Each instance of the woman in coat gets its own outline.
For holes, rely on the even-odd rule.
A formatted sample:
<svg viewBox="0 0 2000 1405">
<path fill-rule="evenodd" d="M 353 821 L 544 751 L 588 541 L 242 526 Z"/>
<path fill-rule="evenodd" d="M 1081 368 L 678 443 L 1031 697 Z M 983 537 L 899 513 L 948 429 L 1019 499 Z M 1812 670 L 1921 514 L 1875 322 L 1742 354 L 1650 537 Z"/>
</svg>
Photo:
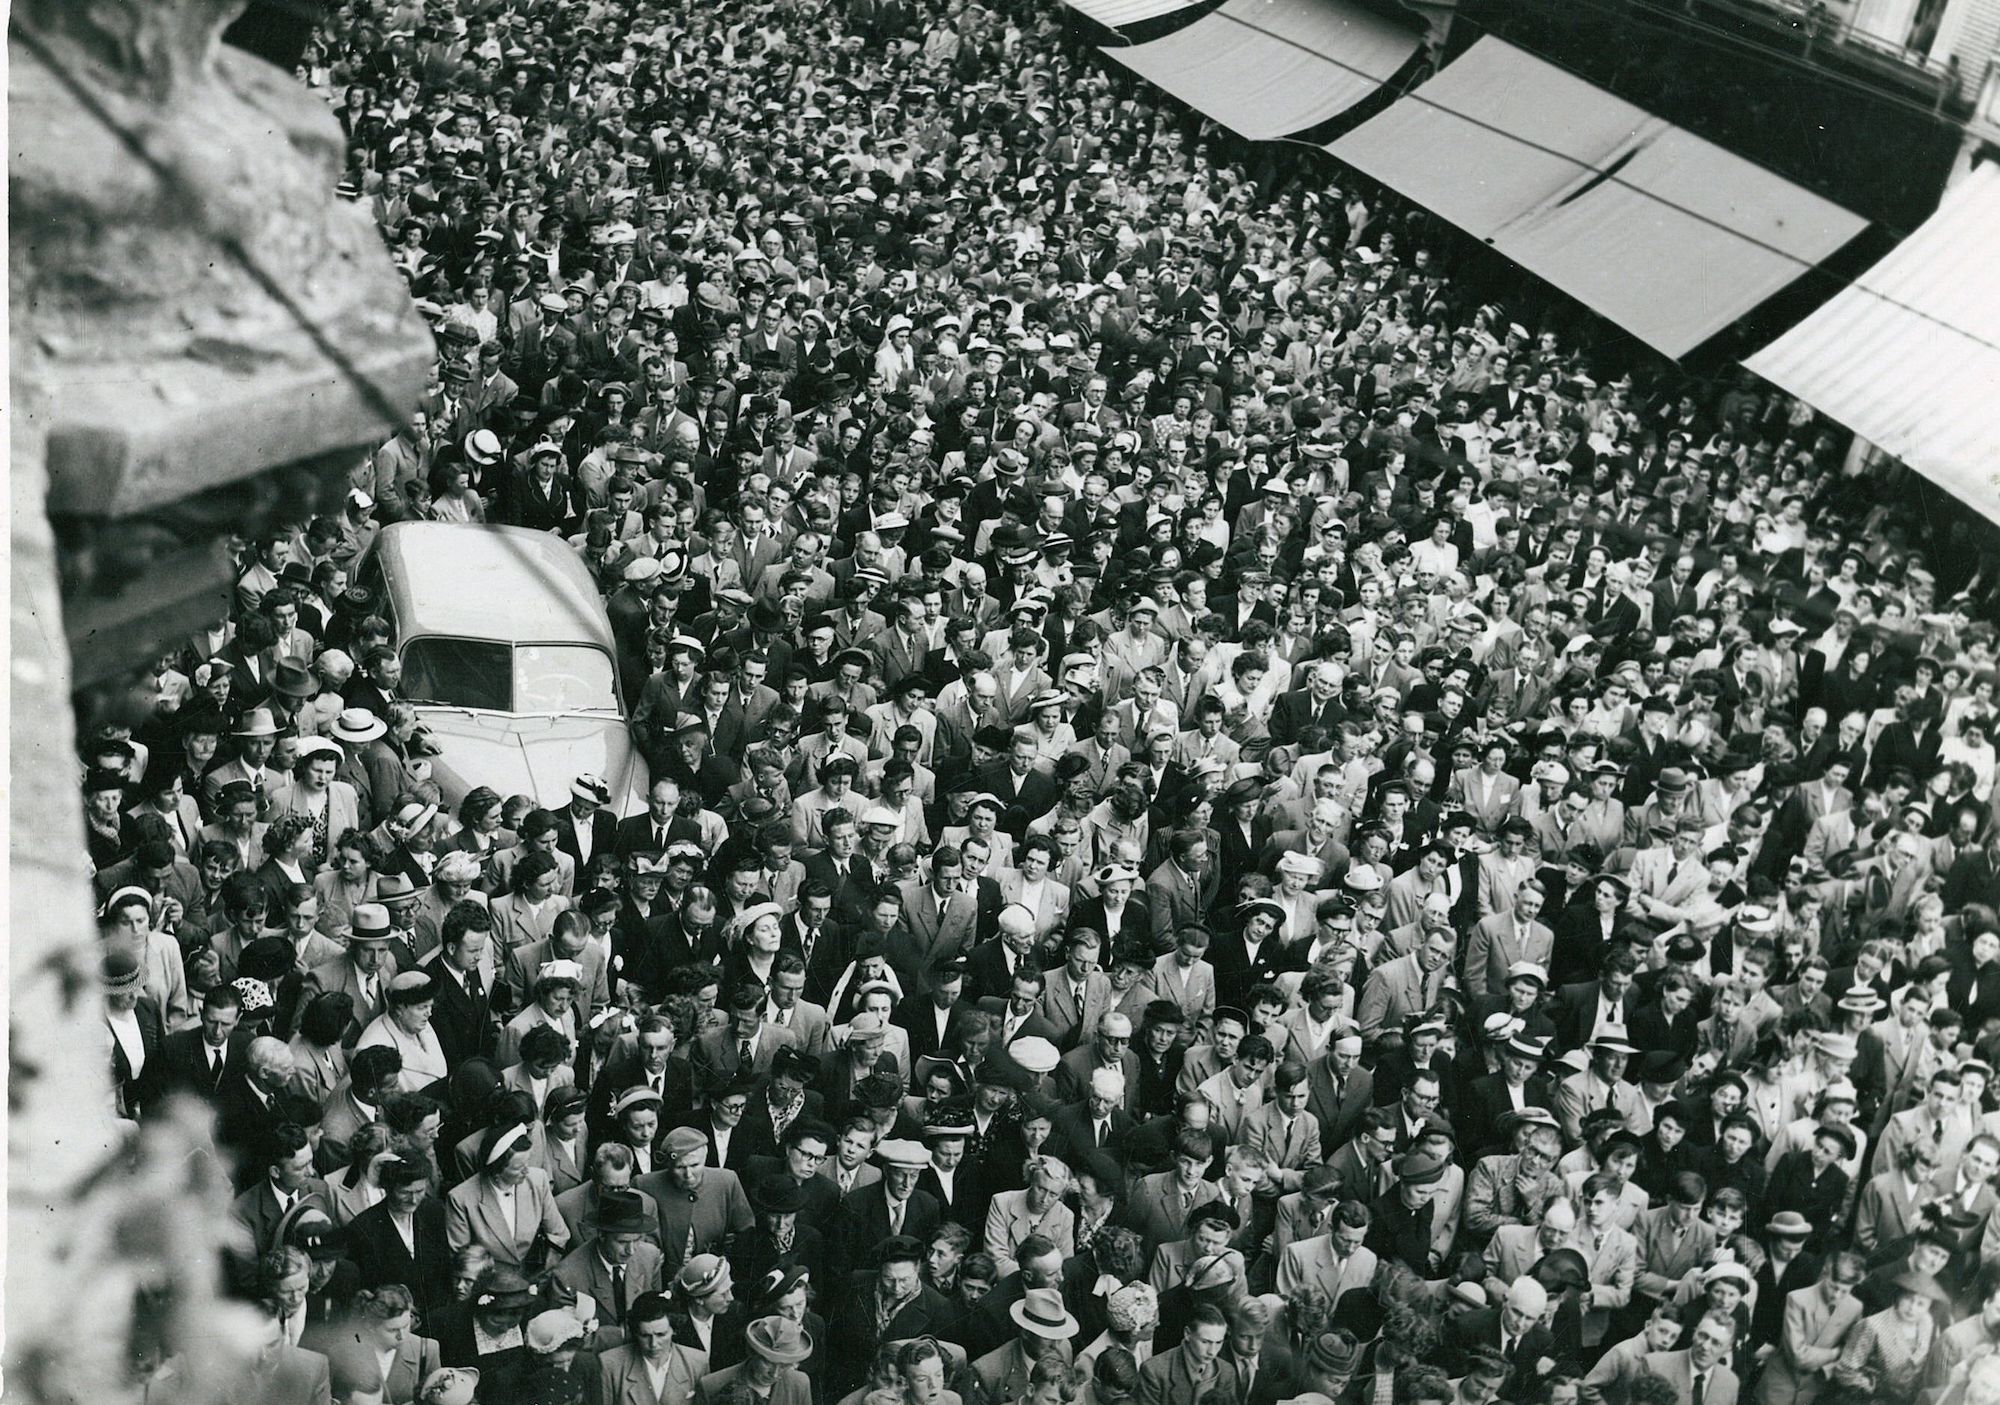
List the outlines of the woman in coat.
<svg viewBox="0 0 2000 1405">
<path fill-rule="evenodd" d="M 1948 1296 L 1934 1277 L 1911 1271 L 1895 1279 L 1897 1294 L 1890 1308 L 1860 1320 L 1832 1372 L 1834 1387 L 1826 1405 L 1860 1405 L 1864 1402 L 1915 1401 L 1938 1331 L 1933 1305 L 1948 1301 Z"/>
</svg>

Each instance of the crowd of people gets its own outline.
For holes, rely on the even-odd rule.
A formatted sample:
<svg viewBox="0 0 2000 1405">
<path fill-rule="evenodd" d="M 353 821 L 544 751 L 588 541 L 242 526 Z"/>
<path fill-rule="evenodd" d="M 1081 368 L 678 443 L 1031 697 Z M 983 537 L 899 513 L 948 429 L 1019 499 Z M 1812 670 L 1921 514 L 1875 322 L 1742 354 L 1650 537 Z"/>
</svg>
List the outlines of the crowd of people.
<svg viewBox="0 0 2000 1405">
<path fill-rule="evenodd" d="M 246 542 L 230 616 L 161 652 L 152 717 L 87 737 L 83 789 L 102 931 L 108 1053 L 120 1115 L 141 1123 L 202 1099 L 239 1193 L 223 1280 L 265 1326 L 245 1405 L 1698 1405 L 2000 1402 L 2000 1111 L 2000 873 L 1992 568 L 1968 519 L 1916 527 L 1904 499 L 1844 471 L 1844 435 L 1751 377 L 1694 383 L 1510 285 L 1447 229 L 1311 155 L 1278 166 L 1103 64 L 1048 3 L 454 5 L 362 2 L 330 15 L 305 66 L 349 137 L 348 199 L 367 202 L 439 341 L 435 379 L 409 423 L 357 466 L 343 508 Z M 356 570 L 382 525 L 413 518 L 559 534 L 601 585 L 647 791 L 633 814 L 592 774 L 555 796 L 445 791 L 384 611 Z M 176 1369 L 167 1340 L 135 1349 L 147 1377 Z"/>
</svg>

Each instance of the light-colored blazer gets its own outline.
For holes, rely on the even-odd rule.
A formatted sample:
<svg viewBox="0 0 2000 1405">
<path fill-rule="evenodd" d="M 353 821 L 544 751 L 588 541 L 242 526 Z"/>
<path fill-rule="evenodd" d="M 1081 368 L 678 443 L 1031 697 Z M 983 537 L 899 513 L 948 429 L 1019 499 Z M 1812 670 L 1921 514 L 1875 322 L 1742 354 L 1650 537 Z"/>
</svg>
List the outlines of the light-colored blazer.
<svg viewBox="0 0 2000 1405">
<path fill-rule="evenodd" d="M 1204 1038 L 1216 1004 L 1214 969 L 1206 960 L 1197 961 L 1193 968 L 1183 971 L 1172 952 L 1158 958 L 1143 984 L 1149 990 L 1146 999 L 1170 1000 L 1182 1009 L 1187 1038 L 1197 1040 Z"/>
<path fill-rule="evenodd" d="M 1277 1292 L 1288 1298 L 1305 1288 L 1316 1287 L 1325 1292 L 1328 1302 L 1337 1302 L 1341 1294 L 1350 1289 L 1365 1289 L 1372 1285 L 1377 1265 L 1377 1255 L 1367 1247 L 1358 1248 L 1343 1264 L 1334 1258 L 1331 1234 L 1295 1241 L 1285 1248 L 1280 1258 L 1276 1276 Z"/>
<path fill-rule="evenodd" d="M 689 1405 L 702 1378 L 708 1374 L 708 1354 L 698 1349 L 676 1343 L 670 1350 L 663 1394 L 655 1394 L 645 1365 L 634 1347 L 621 1346 L 604 1353 L 598 1358 L 599 1405 Z"/>
<path fill-rule="evenodd" d="M 1504 993 L 1506 973 L 1511 965 L 1520 961 L 1533 961 L 1548 970 L 1553 951 L 1554 939 L 1552 929 L 1538 921 L 1528 923 L 1524 940 L 1511 911 L 1488 916 L 1475 926 L 1467 941 L 1465 964 L 1465 986 L 1473 995 Z"/>
<path fill-rule="evenodd" d="M 538 1167 L 529 1167 L 524 1182 L 516 1188 L 514 1214 L 511 1224 L 505 1219 L 499 1198 L 486 1175 L 477 1175 L 453 1188 L 446 1196 L 448 1241 L 455 1252 L 475 1242 L 488 1249 L 497 1263 L 520 1271 L 538 1233 L 546 1233 L 552 1245 L 561 1248 L 569 1243 L 569 1230 L 557 1209 L 549 1173 Z"/>
<path fill-rule="evenodd" d="M 1113 1008 L 1113 992 L 1109 977 L 1101 971 L 1094 972 L 1086 979 L 1084 997 L 1080 1006 L 1076 1000 L 1068 973 L 1059 967 L 1045 974 L 1045 988 L 1039 1004 L 1039 1013 L 1066 1036 L 1076 1032 L 1080 1040 L 1093 1036 L 1101 1016 Z"/>
<path fill-rule="evenodd" d="M 1612 1314 L 1630 1303 L 1638 1266 L 1637 1243 L 1630 1233 L 1613 1225 L 1598 1232 L 1599 1241 L 1594 1250 L 1590 1246 L 1586 1227 L 1580 1224 L 1572 1237 L 1572 1244 L 1585 1258 L 1590 1274 L 1590 1295 L 1583 1322 L 1583 1341 L 1588 1346 L 1602 1342 Z"/>
<path fill-rule="evenodd" d="M 1240 1131 L 1239 1140 L 1242 1145 L 1262 1151 L 1268 1159 L 1275 1184 L 1282 1190 L 1297 1190 L 1302 1186 L 1304 1170 L 1323 1161 L 1320 1128 L 1317 1120 L 1309 1110 L 1301 1112 L 1287 1129 L 1281 1112 L 1275 1103 L 1268 1103 L 1246 1117 Z"/>
<path fill-rule="evenodd" d="M 1045 939 L 1066 927 L 1071 900 L 1069 887 L 1051 877 L 1044 881 L 1040 902 L 1034 906 L 1037 939 Z M 1019 903 L 1025 883 L 1018 869 L 1009 869 L 999 875 L 998 882 L 1004 902 Z"/>
<path fill-rule="evenodd" d="M 1024 1189 L 998 1193 L 989 1205 L 985 1226 L 983 1248 L 995 1261 L 998 1273 L 1003 1277 L 1017 1267 L 1015 1251 L 1021 1240 L 1034 1232 L 1054 1242 L 1066 1259 L 1074 1252 L 1074 1211 L 1060 1200 L 1056 1200 L 1038 1217 L 1027 1206 L 1028 1191 Z"/>
<path fill-rule="evenodd" d="M 1849 1293 L 1837 1306 L 1829 1307 L 1818 1283 L 1794 1291 L 1786 1296 L 1782 1333 L 1778 1351 L 1766 1362 L 1754 1395 L 1760 1405 L 1810 1405 L 1828 1382 L 1823 1369 L 1839 1359 L 1849 1333 L 1862 1316 L 1861 1302 Z"/>
<path fill-rule="evenodd" d="M 1691 1398 L 1693 1379 L 1690 1355 L 1684 1350 L 1650 1353 L 1643 1359 L 1646 1372 L 1664 1377 L 1675 1386 L 1677 1400 L 1687 1401 Z M 1709 1375 L 1705 1385 L 1702 1405 L 1735 1405 L 1739 1388 L 1738 1378 L 1727 1366 L 1717 1365 Z"/>
</svg>

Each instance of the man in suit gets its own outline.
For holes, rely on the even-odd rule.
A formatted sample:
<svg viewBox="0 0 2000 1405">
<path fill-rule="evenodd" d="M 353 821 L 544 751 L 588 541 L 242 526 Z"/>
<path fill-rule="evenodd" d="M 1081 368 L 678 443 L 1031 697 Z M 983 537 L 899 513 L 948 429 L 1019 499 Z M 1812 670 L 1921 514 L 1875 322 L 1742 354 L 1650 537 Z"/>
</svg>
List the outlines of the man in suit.
<svg viewBox="0 0 2000 1405">
<path fill-rule="evenodd" d="M 340 959 L 313 966 L 306 974 L 300 996 L 302 1004 L 319 994 L 338 991 L 347 994 L 354 1003 L 354 1014 L 341 1042 L 350 1049 L 360 1034 L 386 1007 L 387 984 L 396 973 L 396 958 L 392 950 L 393 926 L 389 910 L 380 903 L 358 903 L 350 913 L 351 930 L 346 954 Z"/>
<path fill-rule="evenodd" d="M 1371 971 L 1363 989 L 1356 1018 L 1364 1041 L 1373 1042 L 1385 1033 L 1396 1034 L 1409 1015 L 1427 1012 L 1437 1005 L 1455 942 L 1447 929 L 1430 932 L 1409 955 L 1395 958 Z"/>
<path fill-rule="evenodd" d="M 1322 1142 L 1318 1120 L 1306 1112 L 1311 1092 L 1309 1077 L 1304 1065 L 1285 1062 L 1273 1071 L 1270 1100 L 1246 1116 L 1241 1128 L 1240 1143 L 1263 1153 L 1270 1181 L 1283 1192 L 1301 1188 L 1306 1170 L 1322 1163 Z"/>
<path fill-rule="evenodd" d="M 851 1274 L 833 1295 L 827 1333 L 841 1348 L 829 1353 L 826 1389 L 832 1399 L 860 1387 L 882 1344 L 924 1336 L 959 1338 L 958 1315 L 951 1303 L 922 1280 L 923 1243 L 907 1235 L 883 1241 L 876 1253 L 881 1263 L 872 1273 Z"/>
<path fill-rule="evenodd" d="M 1103 942 L 1100 933 L 1077 929 L 1064 940 L 1064 965 L 1047 973 L 1039 1011 L 1058 1032 L 1058 1048 L 1067 1049 L 1079 1042 L 1087 1031 L 1095 1030 L 1103 1015 L 1113 1007 L 1114 994 L 1109 976 L 1102 969 Z"/>
<path fill-rule="evenodd" d="M 641 853 L 664 855 L 673 842 L 681 839 L 699 844 L 703 838 L 697 822 L 679 815 L 681 793 L 679 783 L 671 777 L 657 777 L 649 788 L 645 811 L 617 821 L 612 840 L 613 851 L 625 858 Z"/>
<path fill-rule="evenodd" d="M 1230 1400 L 1239 1399 L 1234 1370 L 1222 1357 L 1228 1337 L 1228 1321 L 1222 1311 L 1209 1303 L 1195 1307 L 1180 1345 L 1154 1354 L 1140 1368 L 1137 1398 L 1141 1405 L 1181 1405 L 1181 1401 Z"/>
<path fill-rule="evenodd" d="M 431 978 L 434 995 L 432 1025 L 449 1067 L 456 1068 L 469 1058 L 490 1056 L 495 1046 L 496 1027 L 488 984 L 483 973 L 489 964 L 489 934 L 492 924 L 484 909 L 463 903 L 446 916 L 439 950 L 420 968 Z"/>
<path fill-rule="evenodd" d="M 1168 844 L 1169 855 L 1146 877 L 1146 898 L 1154 932 L 1175 932 L 1204 922 L 1211 892 L 1207 891 L 1208 868 L 1211 858 L 1206 831 L 1196 829 L 1176 830 Z"/>
<path fill-rule="evenodd" d="M 1674 1387 L 1679 1405 L 1736 1405 L 1739 1379 L 1723 1361 L 1736 1344 L 1737 1325 L 1733 1317 L 1717 1312 L 1708 1312 L 1694 1325 L 1688 1349 L 1647 1354 L 1643 1362 L 1644 1370 L 1667 1380 Z"/>
<path fill-rule="evenodd" d="M 166 1035 L 161 1046 L 156 1084 L 159 1092 L 150 1102 L 157 1110 L 169 1092 L 187 1092 L 213 1102 L 230 1079 L 242 1073 L 252 1036 L 240 1027 L 243 995 L 232 984 L 219 984 L 204 993 L 199 1026 Z"/>
<path fill-rule="evenodd" d="M 1591 1062 L 1585 1070 L 1567 1077 L 1556 1089 L 1554 1110 L 1570 1146 L 1581 1142 L 1584 1114 L 1597 1109 L 1614 1108 L 1625 1117 L 1625 1125 L 1637 1135 L 1650 1128 L 1650 1114 L 1643 1105 L 1641 1092 L 1623 1077 L 1628 1060 L 1638 1051 L 1619 1032 L 1594 1037 L 1587 1046 Z"/>
<path fill-rule="evenodd" d="M 1862 1279 L 1862 1265 L 1852 1254 L 1829 1254 L 1821 1267 L 1819 1281 L 1786 1294 L 1783 1309 L 1783 1324 L 1777 1351 L 1765 1362 L 1756 1393 L 1760 1405 L 1810 1405 L 1824 1387 L 1826 1369 L 1837 1361 L 1852 1329 L 1865 1312 L 1853 1290 Z M 1992 1330 L 1982 1313 L 1966 1320 L 1982 1341 L 1990 1340 Z"/>
<path fill-rule="evenodd" d="M 1077 1320 L 1068 1310 L 1058 1289 L 1035 1288 L 1026 1290 L 1008 1309 L 1016 1331 L 1013 1339 L 972 1361 L 965 1379 L 975 1384 L 980 1399 L 994 1402 L 1026 1399 L 1034 1366 L 1046 1355 L 1053 1353 L 1067 1363 L 1073 1355 L 1072 1339 L 1080 1328 Z"/>
<path fill-rule="evenodd" d="M 290 1141 L 283 1130 L 289 1125 L 308 1126 L 317 1118 L 317 1109 L 293 1087 L 295 1067 L 290 1048 L 275 1038 L 263 1035 L 252 1040 L 245 1051 L 243 1071 L 226 1079 L 217 1097 L 216 1143 L 239 1154 L 237 1185 L 247 1187 L 251 1178 L 261 1174 L 270 1155 Z"/>
<path fill-rule="evenodd" d="M 800 1036 L 786 1026 L 769 1024 L 766 1020 L 767 991 L 754 980 L 744 979 L 728 993 L 729 1023 L 700 1036 L 690 1053 L 690 1063 L 703 1086 L 727 1081 L 742 1072 L 761 1078 L 769 1074 L 778 1051 L 797 1045 Z M 751 912 L 775 911 L 776 904 L 761 904 Z"/>
<path fill-rule="evenodd" d="M 1065 1103 L 1053 1112 L 1049 1150 L 1074 1166 L 1080 1164 L 1079 1158 L 1099 1151 L 1121 1162 L 1123 1142 L 1137 1124 L 1124 1105 L 1128 1084 L 1126 1077 L 1116 1066 L 1099 1066 L 1088 1075 L 1086 1096 Z"/>
<path fill-rule="evenodd" d="M 960 849 L 942 844 L 932 855 L 929 882 L 910 879 L 900 885 L 903 896 L 903 929 L 907 932 L 914 959 L 894 962 L 908 998 L 916 998 L 929 983 L 929 972 L 938 962 L 958 960 L 977 938 L 978 900 L 967 892 Z M 913 1037 L 913 1056 L 917 1054 Z"/>
<path fill-rule="evenodd" d="M 1557 1047 L 1563 1051 L 1586 1047 L 1597 1032 L 1613 1027 L 1622 1033 L 1628 1030 L 1637 1006 L 1632 989 L 1637 964 L 1627 951 L 1614 949 L 1606 954 L 1597 980 L 1561 986 L 1558 993 L 1555 1016 Z"/>
<path fill-rule="evenodd" d="M 1524 1276 L 1511 1283 L 1501 1304 L 1446 1319 L 1446 1349 L 1461 1370 L 1471 1352 L 1484 1351 L 1497 1355 L 1510 1366 L 1509 1388 L 1501 1393 L 1508 1398 L 1530 1398 L 1537 1378 L 1536 1362 L 1545 1357 L 1552 1359 L 1560 1355 L 1553 1334 L 1542 1322 L 1548 1306 L 1547 1290 L 1534 1276 Z"/>
<path fill-rule="evenodd" d="M 1126 1225 L 1155 1245 L 1183 1238 L 1187 1215 L 1196 1207 L 1219 1197 L 1218 1184 L 1205 1178 L 1216 1152 L 1216 1135 L 1204 1127 L 1182 1126 L 1171 1142 L 1172 1169 L 1141 1177 L 1134 1186 L 1127 1205 Z M 1204 1099 L 1197 1104 L 1206 1112 L 1209 1108 Z"/>
<path fill-rule="evenodd" d="M 254 1405 L 331 1405 L 331 1372 L 326 1355 L 287 1343 L 282 1319 L 269 1308 L 259 1308 L 259 1351 L 241 1387 Z"/>
<path fill-rule="evenodd" d="M 1001 808 L 1001 827 L 1014 834 L 1053 807 L 1059 797 L 1054 779 L 1036 767 L 1041 744 L 1030 728 L 1016 729 L 1006 756 L 991 763 L 977 775 L 981 789 L 998 798 Z"/>
<path fill-rule="evenodd" d="M 384 1163 L 379 1174 L 385 1198 L 348 1222 L 347 1257 L 357 1266 L 364 1289 L 394 1282 L 408 1287 L 421 1322 L 453 1300 L 452 1248 L 449 1242 L 444 1205 L 429 1193 L 428 1171 L 420 1164 L 399 1158 Z"/>
<path fill-rule="evenodd" d="M 633 1299 L 625 1318 L 626 1342 L 597 1356 L 595 1400 L 601 1405 L 693 1405 L 700 1381 L 708 1374 L 708 1354 L 692 1346 L 674 1341 L 671 1300 L 658 1291 L 642 1294 Z"/>
<path fill-rule="evenodd" d="M 998 941 L 985 943 L 975 948 L 966 962 L 966 998 L 976 1002 L 989 997 L 1009 998 L 1015 993 L 1017 976 L 1025 971 L 1037 974 L 1035 1000 L 1039 1004 L 1041 984 L 1033 950 L 1035 939 L 1035 918 L 1024 907 L 1014 905 L 1001 908 L 998 919 Z"/>
<path fill-rule="evenodd" d="M 1372 1286 L 1378 1260 L 1375 1252 L 1364 1245 L 1373 1218 L 1366 1204 L 1350 1197 L 1328 1210 L 1326 1229 L 1321 1233 L 1293 1240 L 1280 1251 L 1276 1277 L 1277 1292 L 1286 1296 L 1311 1287 L 1325 1294 L 1328 1302 L 1337 1302 L 1342 1292 Z"/>
<path fill-rule="evenodd" d="M 1543 1050 L 1519 1034 L 1500 1047 L 1500 1069 L 1472 1080 L 1460 1105 L 1461 1119 L 1459 1125 L 1467 1148 L 1477 1157 L 1501 1150 L 1510 1140 L 1502 1120 L 1531 1107 L 1553 1111 L 1554 1089 L 1548 1078 L 1540 1072 Z"/>
<path fill-rule="evenodd" d="M 943 1217 L 937 1199 L 917 1186 L 923 1172 L 932 1162 L 931 1152 L 923 1143 L 890 1137 L 877 1145 L 875 1155 L 882 1163 L 881 1179 L 855 1188 L 843 1200 L 834 1218 L 830 1240 L 836 1274 L 843 1274 L 865 1266 L 870 1250 L 886 1239 L 904 1235 L 926 1242 Z"/>
<path fill-rule="evenodd" d="M 1545 898 L 1545 890 L 1538 881 L 1531 879 L 1518 885 L 1512 896 L 1511 910 L 1492 913 L 1474 927 L 1467 944 L 1464 973 L 1466 991 L 1473 996 L 1502 994 L 1510 971 L 1520 962 L 1530 962 L 1546 970 L 1553 955 L 1554 936 L 1552 930 L 1538 920 Z"/>
<path fill-rule="evenodd" d="M 1307 1109 L 1320 1123 L 1320 1146 L 1338 1148 L 1349 1140 L 1363 1112 L 1374 1105 L 1372 1072 L 1359 1064 L 1364 1042 L 1358 1032 L 1349 1031 L 1329 1040 L 1322 1056 L 1307 1065 L 1309 1091 Z"/>
<path fill-rule="evenodd" d="M 312 1152 L 303 1129 L 289 1124 L 275 1127 L 264 1137 L 262 1178 L 235 1199 L 230 1208 L 232 1217 L 249 1233 L 253 1260 L 276 1246 L 279 1223 L 301 1202 L 315 1205 L 331 1218 L 332 1208 L 325 1181 L 312 1174 Z"/>
<path fill-rule="evenodd" d="M 648 1208 L 637 1191 L 628 1190 L 600 1191 L 596 1207 L 595 1234 L 572 1250 L 555 1266 L 554 1277 L 581 1298 L 589 1297 L 597 1303 L 597 1318 L 614 1326 L 625 1321 L 632 1303 L 643 1294 L 658 1292 L 662 1285 L 660 1270 L 663 1255 L 658 1246 L 646 1240 L 649 1230 L 657 1231 L 657 1220 L 646 1213 Z"/>
</svg>

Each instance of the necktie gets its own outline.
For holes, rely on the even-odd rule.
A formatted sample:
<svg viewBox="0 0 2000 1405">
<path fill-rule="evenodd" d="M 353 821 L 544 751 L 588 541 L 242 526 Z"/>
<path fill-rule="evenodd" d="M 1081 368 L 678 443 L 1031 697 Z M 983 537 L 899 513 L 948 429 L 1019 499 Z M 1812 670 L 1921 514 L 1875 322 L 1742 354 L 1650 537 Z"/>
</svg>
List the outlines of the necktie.
<svg viewBox="0 0 2000 1405">
<path fill-rule="evenodd" d="M 889 1223 L 891 1238 L 901 1234 L 904 1211 L 904 1202 L 898 1201 L 889 1201 Z"/>
<path fill-rule="evenodd" d="M 1094 1139 L 1096 1147 L 1103 1148 L 1106 1142 L 1106 1124 L 1101 1120 L 1094 1123 L 1095 1134 Z"/>
<path fill-rule="evenodd" d="M 1944 1128 L 1941 1120 L 1934 1122 L 1933 1128 L 1933 1139 L 1934 1145 L 1941 1145 L 1942 1137 Z"/>
<path fill-rule="evenodd" d="M 1697 1372 L 1693 1376 L 1690 1394 L 1690 1405 L 1702 1405 L 1707 1377 L 1705 1372 Z"/>
<path fill-rule="evenodd" d="M 466 988 L 469 997 L 476 1005 L 483 997 L 483 986 L 479 973 L 476 968 L 467 972 L 465 980 Z"/>
<path fill-rule="evenodd" d="M 752 1062 L 752 1054 L 751 1041 L 745 1038 L 739 1040 L 737 1053 L 739 1068 L 748 1068 Z"/>
<path fill-rule="evenodd" d="M 627 1310 L 625 1276 L 626 1269 L 622 1266 L 613 1266 L 612 1271 L 614 1306 L 617 1320 L 623 1321 Z"/>
</svg>

